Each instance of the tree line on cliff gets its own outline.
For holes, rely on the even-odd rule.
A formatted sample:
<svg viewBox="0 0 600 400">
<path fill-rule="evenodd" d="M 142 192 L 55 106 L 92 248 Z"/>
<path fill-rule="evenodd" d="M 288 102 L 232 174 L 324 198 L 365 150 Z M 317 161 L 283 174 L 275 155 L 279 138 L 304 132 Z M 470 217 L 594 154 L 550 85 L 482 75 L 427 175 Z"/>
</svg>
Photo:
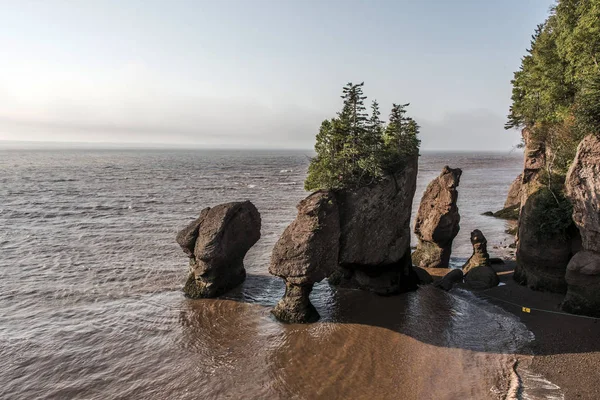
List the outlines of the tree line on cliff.
<svg viewBox="0 0 600 400">
<path fill-rule="evenodd" d="M 520 68 L 514 75 L 511 105 L 506 128 L 529 128 L 536 138 L 543 141 L 552 153 L 552 162 L 556 173 L 564 175 L 574 157 L 577 145 L 585 135 L 600 132 L 600 0 L 560 0 L 552 7 L 550 15 L 544 23 L 538 25 L 532 37 L 531 46 L 522 60 Z"/>
<path fill-rule="evenodd" d="M 364 103 L 367 97 L 363 93 L 364 82 L 358 84 L 348 83 L 342 90 L 343 107 L 336 117 L 323 121 L 316 137 L 315 151 L 317 155 L 311 159 L 305 184 L 305 190 L 356 188 L 374 183 L 380 180 L 387 174 L 392 174 L 405 166 L 409 157 L 418 156 L 420 142 L 418 138 L 419 126 L 414 119 L 408 116 L 406 109 L 410 104 L 393 104 L 387 124 L 381 120 L 379 105 L 376 100 L 371 103 L 371 114 L 368 114 Z"/>
<path fill-rule="evenodd" d="M 571 218 L 572 208 L 564 193 L 565 176 L 575 156 L 578 145 L 587 134 L 600 134 L 600 0 L 558 0 L 552 8 L 546 21 L 538 26 L 532 36 L 531 45 L 522 59 L 520 69 L 514 73 L 512 97 L 506 128 L 527 128 L 531 140 L 542 142 L 546 155 L 545 168 L 539 180 L 543 185 L 536 194 L 540 198 L 533 217 L 538 223 L 537 236 L 567 235 L 573 223 Z"/>
</svg>

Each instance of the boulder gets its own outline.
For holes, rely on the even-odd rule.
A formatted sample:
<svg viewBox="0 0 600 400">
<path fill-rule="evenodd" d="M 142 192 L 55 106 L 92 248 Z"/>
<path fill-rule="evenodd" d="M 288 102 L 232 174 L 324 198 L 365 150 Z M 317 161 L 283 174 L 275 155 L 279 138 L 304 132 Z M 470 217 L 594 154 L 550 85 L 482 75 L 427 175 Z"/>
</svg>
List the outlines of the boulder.
<svg viewBox="0 0 600 400">
<path fill-rule="evenodd" d="M 423 195 L 415 222 L 414 231 L 419 241 L 417 248 L 412 256 L 414 264 L 420 267 L 448 268 L 453 239 L 459 232 L 460 217 L 457 205 L 458 187 L 462 171 L 445 166 L 441 174 L 428 185 Z"/>
<path fill-rule="evenodd" d="M 416 187 L 416 180 L 418 168 L 418 157 L 413 157 L 408 162 L 404 169 L 392 175 L 386 176 L 381 182 L 354 190 L 348 189 L 336 191 L 335 195 L 339 207 L 340 227 L 339 261 L 340 269 L 336 274 L 336 279 L 329 281 L 345 287 L 358 288 L 385 295 L 416 289 L 416 283 L 412 268 L 410 245 L 410 223 L 412 203 Z"/>
<path fill-rule="evenodd" d="M 433 283 L 433 279 L 431 275 L 424 269 L 419 267 L 413 266 L 413 269 L 418 278 L 418 284 L 421 285 L 425 285 Z"/>
<path fill-rule="evenodd" d="M 447 291 L 451 290 L 454 285 L 458 283 L 462 283 L 464 275 L 461 269 L 453 269 L 444 276 L 441 280 L 437 282 L 434 286 Z"/>
<path fill-rule="evenodd" d="M 568 287 L 566 295 L 562 305 L 563 310 L 570 313 L 586 315 L 596 317 L 600 317 L 600 253 L 592 251 L 584 250 L 575 254 L 569 262 L 566 275 L 566 280 Z"/>
<path fill-rule="evenodd" d="M 247 251 L 260 239 L 261 220 L 259 212 L 250 201 L 221 204 L 215 207 L 202 210 L 199 217 L 180 232 L 177 236 L 177 241 L 183 250 L 190 258 L 189 277 L 183 289 L 187 297 L 196 298 L 216 297 L 234 288 L 244 281 L 246 274 L 243 263 Z"/>
<path fill-rule="evenodd" d="M 575 254 L 568 264 L 566 275 L 567 291 L 562 307 L 565 311 L 574 313 L 600 317 L 600 138 L 595 135 L 589 135 L 579 144 L 575 158 L 568 173 L 565 185 L 567 194 L 573 206 L 573 219 L 579 231 L 583 250 Z"/>
<path fill-rule="evenodd" d="M 473 248 L 473 253 L 466 263 L 462 266 L 463 273 L 467 274 L 470 270 L 476 267 L 483 266 L 488 266 L 491 264 L 489 255 L 487 251 L 487 240 L 483 234 L 480 230 L 477 229 L 471 232 L 471 238 L 470 238 Z"/>
<path fill-rule="evenodd" d="M 509 189 L 508 194 L 506 200 L 504 204 L 504 209 L 510 208 L 512 207 L 519 206 L 521 202 L 523 174 L 519 174 L 515 180 L 512 183 Z"/>
<path fill-rule="evenodd" d="M 464 278 L 466 284 L 469 288 L 474 289 L 487 289 L 495 287 L 499 284 L 499 279 L 497 274 L 492 267 L 483 265 L 485 266 L 477 266 L 469 270 L 466 274 Z"/>
<path fill-rule="evenodd" d="M 269 271 L 273 275 L 280 277 L 286 281 L 286 291 L 283 297 L 272 311 L 276 318 L 284 322 L 293 323 L 302 323 L 313 322 L 319 319 L 319 314 L 310 302 L 309 297 L 314 284 L 326 278 L 336 270 L 338 264 L 339 242 L 340 233 L 338 205 L 335 197 L 330 191 L 319 191 L 312 194 L 303 200 L 297 205 L 298 213 L 297 217 L 285 230 L 273 249 Z"/>
</svg>

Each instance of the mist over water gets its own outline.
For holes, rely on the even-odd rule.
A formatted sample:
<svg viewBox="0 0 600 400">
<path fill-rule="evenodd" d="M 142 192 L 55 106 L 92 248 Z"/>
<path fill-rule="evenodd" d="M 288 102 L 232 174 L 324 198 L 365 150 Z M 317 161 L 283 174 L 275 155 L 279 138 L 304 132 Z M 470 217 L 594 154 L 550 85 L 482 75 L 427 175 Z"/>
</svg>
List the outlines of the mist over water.
<svg viewBox="0 0 600 400">
<path fill-rule="evenodd" d="M 22 399 L 41 398 L 141 398 L 148 399 L 279 398 L 283 399 L 344 398 L 502 398 L 509 385 L 515 354 L 526 353 L 532 335 L 516 318 L 462 290 L 447 293 L 428 287 L 401 296 L 383 297 L 359 291 L 334 289 L 325 282 L 316 285 L 312 298 L 323 319 L 312 325 L 282 325 L 268 313 L 284 292 L 283 281 L 267 274 L 271 247 L 296 214 L 295 204 L 307 194 L 302 187 L 310 153 L 297 151 L 31 150 L 0 150 L 0 324 L 0 398 Z M 207 206 L 246 198 L 255 203 L 262 216 L 262 238 L 246 256 L 247 282 L 220 299 L 188 300 L 180 292 L 187 275 L 187 259 L 174 240 L 175 234 Z M 508 250 L 492 248 L 510 243 L 505 222 L 479 215 L 502 207 L 508 187 L 521 170 L 521 154 L 426 153 L 421 158 L 414 213 L 426 184 L 447 165 L 464 169 L 458 193 L 462 228 L 454 243 L 453 264 L 458 267 L 471 254 L 470 231 L 478 227 L 487 236 L 492 257 L 506 255 Z"/>
</svg>

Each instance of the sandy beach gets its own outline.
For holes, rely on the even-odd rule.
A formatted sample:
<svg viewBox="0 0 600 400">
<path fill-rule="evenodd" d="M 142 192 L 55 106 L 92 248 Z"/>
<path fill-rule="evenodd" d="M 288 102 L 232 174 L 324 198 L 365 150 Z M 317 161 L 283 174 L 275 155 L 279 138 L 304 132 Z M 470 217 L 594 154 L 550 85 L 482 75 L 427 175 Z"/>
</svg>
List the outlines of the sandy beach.
<svg viewBox="0 0 600 400">
<path fill-rule="evenodd" d="M 535 336 L 532 348 L 534 355 L 529 367 L 531 371 L 542 376 L 560 387 L 565 394 L 565 399 L 600 399 L 600 320 L 591 318 L 562 313 L 559 307 L 564 295 L 551 293 L 534 291 L 517 284 L 512 278 L 515 262 L 507 260 L 506 264 L 493 266 L 501 279 L 501 286 L 482 291 L 473 291 L 479 296 L 517 316 Z M 523 307 L 529 308 L 531 312 L 524 312 Z M 440 270 L 435 275 L 444 275 Z"/>
</svg>

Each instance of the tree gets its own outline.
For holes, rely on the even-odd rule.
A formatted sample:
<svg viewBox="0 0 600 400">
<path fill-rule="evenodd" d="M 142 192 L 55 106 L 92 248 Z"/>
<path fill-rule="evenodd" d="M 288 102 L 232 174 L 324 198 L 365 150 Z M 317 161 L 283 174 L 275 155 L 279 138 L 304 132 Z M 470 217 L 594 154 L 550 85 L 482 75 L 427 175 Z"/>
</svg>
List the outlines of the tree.
<svg viewBox="0 0 600 400">
<path fill-rule="evenodd" d="M 415 121 L 405 116 L 407 103 L 396 110 L 400 119 L 397 121 L 391 117 L 390 122 L 387 126 L 380 120 L 379 104 L 373 100 L 371 107 L 371 116 L 367 114 L 364 104 L 366 98 L 362 90 L 364 83 L 356 84 L 348 83 L 343 89 L 343 106 L 337 117 L 323 122 L 316 138 L 315 150 L 317 155 L 311 159 L 305 185 L 306 190 L 352 188 L 364 186 L 378 181 L 387 173 L 393 173 L 401 169 L 406 163 L 406 157 L 418 156 L 419 141 L 417 137 L 419 128 Z M 388 138 L 387 135 L 398 130 L 396 136 Z M 391 125 L 398 126 L 390 130 Z"/>
<path fill-rule="evenodd" d="M 560 175 L 565 174 L 574 157 L 578 143 L 587 133 L 600 133 L 600 68 L 600 0 L 559 0 L 546 21 L 537 27 L 531 41 L 531 45 L 522 61 L 520 69 L 514 74 L 512 100 L 506 125 L 506 129 L 527 127 L 535 138 L 544 142 L 552 155 L 555 172 Z"/>
<path fill-rule="evenodd" d="M 539 230 L 552 235 L 563 232 L 572 222 L 570 205 L 564 194 L 564 177 L 576 153 L 576 148 L 583 137 L 591 133 L 600 134 L 600 0 L 558 0 L 546 21 L 537 27 L 531 41 L 531 45 L 521 63 L 520 69 L 514 73 L 512 97 L 506 128 L 527 128 L 534 139 L 544 142 L 547 154 L 545 171 L 539 182 L 545 185 L 533 195 L 542 196 L 537 209 L 531 217 L 538 221 Z"/>
</svg>

